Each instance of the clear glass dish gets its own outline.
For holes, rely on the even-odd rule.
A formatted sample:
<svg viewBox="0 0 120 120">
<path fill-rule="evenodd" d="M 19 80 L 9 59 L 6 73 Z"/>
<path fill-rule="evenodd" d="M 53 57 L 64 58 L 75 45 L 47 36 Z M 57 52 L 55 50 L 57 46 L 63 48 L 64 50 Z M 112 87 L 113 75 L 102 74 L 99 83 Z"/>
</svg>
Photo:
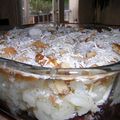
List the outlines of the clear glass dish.
<svg viewBox="0 0 120 120">
<path fill-rule="evenodd" d="M 110 106 L 120 103 L 120 62 L 113 64 L 105 66 L 96 67 L 90 68 L 77 69 L 71 68 L 47 68 L 30 65 L 3 58 L 0 58 L 0 96 L 1 104 L 4 110 L 6 105 L 8 109 L 9 107 L 9 112 L 18 119 L 29 120 L 29 119 L 48 120 L 64 120 L 68 119 L 75 120 L 86 120 L 101 119 L 105 105 Z M 22 113 L 26 113 L 25 115 Z"/>
</svg>

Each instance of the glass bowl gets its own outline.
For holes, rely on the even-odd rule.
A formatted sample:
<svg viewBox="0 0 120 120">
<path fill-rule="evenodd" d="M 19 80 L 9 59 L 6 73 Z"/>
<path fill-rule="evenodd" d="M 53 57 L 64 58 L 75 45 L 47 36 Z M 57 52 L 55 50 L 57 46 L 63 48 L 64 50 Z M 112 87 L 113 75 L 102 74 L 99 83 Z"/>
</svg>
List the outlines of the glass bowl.
<svg viewBox="0 0 120 120">
<path fill-rule="evenodd" d="M 104 117 L 105 110 L 115 105 L 120 103 L 120 62 L 113 64 L 104 66 L 88 68 L 77 69 L 71 68 L 47 68 L 36 66 L 26 64 L 3 58 L 0 58 L 0 93 L 1 107 L 6 110 L 10 112 L 15 118 L 20 119 L 27 120 L 31 119 L 46 120 L 87 120 L 102 119 L 102 114 Z"/>
</svg>

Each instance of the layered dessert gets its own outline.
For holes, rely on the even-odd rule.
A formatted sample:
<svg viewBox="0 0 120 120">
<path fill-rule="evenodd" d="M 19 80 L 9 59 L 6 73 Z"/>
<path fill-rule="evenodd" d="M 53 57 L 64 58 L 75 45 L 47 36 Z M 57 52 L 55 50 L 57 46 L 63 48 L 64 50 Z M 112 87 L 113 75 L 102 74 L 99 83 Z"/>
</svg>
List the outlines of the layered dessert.
<svg viewBox="0 0 120 120">
<path fill-rule="evenodd" d="M 77 116 L 81 116 L 77 119 L 88 120 L 94 120 L 95 114 L 101 111 L 101 106 L 105 104 L 108 99 L 110 94 L 113 87 L 114 82 L 119 72 L 107 71 L 97 67 L 101 66 L 114 64 L 120 61 L 120 31 L 117 29 L 111 29 L 111 31 L 102 30 L 100 33 L 96 30 L 83 29 L 67 27 L 59 27 L 56 31 L 56 28 L 52 25 L 37 25 L 32 27 L 23 29 L 14 29 L 7 32 L 0 36 L 0 56 L 2 60 L 14 61 L 15 65 L 16 63 L 22 64 L 22 68 L 19 66 L 14 69 L 7 64 L 0 64 L 0 99 L 6 102 L 12 113 L 17 114 L 21 111 L 27 111 L 28 115 L 34 117 L 39 120 L 66 120 L 73 119 Z M 24 66 L 31 66 L 32 70 L 31 71 L 24 69 Z M 119 103 L 119 99 L 117 102 Z"/>
</svg>

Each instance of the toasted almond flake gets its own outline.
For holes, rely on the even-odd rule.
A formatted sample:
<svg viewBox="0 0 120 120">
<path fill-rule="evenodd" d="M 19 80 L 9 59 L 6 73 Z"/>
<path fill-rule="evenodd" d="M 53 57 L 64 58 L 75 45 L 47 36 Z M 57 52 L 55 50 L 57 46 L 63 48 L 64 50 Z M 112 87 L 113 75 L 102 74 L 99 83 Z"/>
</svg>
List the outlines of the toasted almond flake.
<svg viewBox="0 0 120 120">
<path fill-rule="evenodd" d="M 95 36 L 97 32 L 95 30 L 92 34 L 91 32 L 91 35 L 85 39 L 85 42 L 87 42 L 91 40 L 93 39 L 91 38 Z"/>
<path fill-rule="evenodd" d="M 53 106 L 57 106 L 56 99 L 56 97 L 52 95 L 51 96 L 50 94 L 49 99 Z"/>
<path fill-rule="evenodd" d="M 64 81 L 63 81 L 58 80 L 54 82 L 55 86 L 57 90 L 58 94 L 64 95 L 68 94 L 70 90 L 69 89 L 67 85 Z"/>
<path fill-rule="evenodd" d="M 45 56 L 40 53 L 38 53 L 35 57 L 35 61 L 42 66 L 43 66 L 49 63 L 49 59 Z"/>
<path fill-rule="evenodd" d="M 118 54 L 120 54 L 120 44 L 113 43 L 112 46 L 113 51 L 117 53 Z"/>
<path fill-rule="evenodd" d="M 95 52 L 97 51 L 90 51 L 92 52 L 88 52 L 86 55 L 87 58 L 90 58 L 95 57 L 97 53 Z"/>
<path fill-rule="evenodd" d="M 61 66 L 60 62 L 55 58 L 52 56 L 50 56 L 48 57 L 49 61 L 48 63 L 52 65 L 53 67 L 58 68 Z"/>
<path fill-rule="evenodd" d="M 65 82 L 66 81 L 59 80 L 55 80 L 57 81 L 53 81 L 49 82 L 49 87 L 53 92 L 54 94 L 61 95 L 67 95 L 70 91 L 70 90 Z"/>
<path fill-rule="evenodd" d="M 17 50 L 16 52 L 15 48 L 11 47 L 7 47 L 3 49 L 3 50 L 5 54 L 6 55 L 11 56 L 17 54 Z"/>
<path fill-rule="evenodd" d="M 96 64 L 94 64 L 90 67 L 97 67 L 99 65 Z"/>
<path fill-rule="evenodd" d="M 31 44 L 37 48 L 47 48 L 48 46 L 48 44 L 46 44 L 40 41 L 36 41 Z"/>
<path fill-rule="evenodd" d="M 40 53 L 38 53 L 35 57 L 35 61 L 38 63 L 44 58 L 44 57 L 45 56 Z"/>
</svg>

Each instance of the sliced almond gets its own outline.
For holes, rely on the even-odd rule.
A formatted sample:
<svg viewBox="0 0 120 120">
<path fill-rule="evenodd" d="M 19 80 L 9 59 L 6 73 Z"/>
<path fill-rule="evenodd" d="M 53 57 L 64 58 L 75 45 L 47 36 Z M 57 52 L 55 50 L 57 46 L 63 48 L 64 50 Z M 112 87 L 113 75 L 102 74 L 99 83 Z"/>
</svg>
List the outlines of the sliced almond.
<svg viewBox="0 0 120 120">
<path fill-rule="evenodd" d="M 98 32 L 94 31 L 92 31 L 94 32 L 90 34 L 90 36 L 85 39 L 85 42 L 87 42 L 91 40 L 92 40 L 93 37 L 97 35 L 95 34 Z"/>
<path fill-rule="evenodd" d="M 43 55 L 40 53 L 38 53 L 35 57 L 35 61 L 42 66 L 43 66 L 48 63 L 48 58 L 47 58 Z"/>
<path fill-rule="evenodd" d="M 37 48 L 47 48 L 48 46 L 48 44 L 46 44 L 40 41 L 36 41 L 31 44 Z"/>
<path fill-rule="evenodd" d="M 51 88 L 53 92 L 55 94 L 63 95 L 67 95 L 69 92 L 70 91 L 67 85 L 64 81 L 60 80 L 56 80 L 56 81 L 53 82 L 53 81 L 49 83 L 50 90 Z"/>
<path fill-rule="evenodd" d="M 58 80 L 54 82 L 56 88 L 59 94 L 64 95 L 68 94 L 69 93 L 69 89 L 65 82 L 64 81 L 60 81 L 60 79 L 58 82 Z"/>
<path fill-rule="evenodd" d="M 114 43 L 113 42 L 112 47 L 113 51 L 120 55 L 120 44 Z"/>
<path fill-rule="evenodd" d="M 3 50 L 5 54 L 6 55 L 11 56 L 17 54 L 17 52 L 14 47 L 7 47 L 3 49 Z"/>
<path fill-rule="evenodd" d="M 49 61 L 48 63 L 53 66 L 53 67 L 58 68 L 61 66 L 60 62 L 55 58 L 52 56 L 50 56 L 48 57 Z"/>
<path fill-rule="evenodd" d="M 38 64 L 44 57 L 45 56 L 39 53 L 35 56 L 35 60 Z"/>
<path fill-rule="evenodd" d="M 95 57 L 97 53 L 95 52 L 97 51 L 90 51 L 92 52 L 88 52 L 86 55 L 87 58 L 90 58 Z"/>
<path fill-rule="evenodd" d="M 94 64 L 90 67 L 98 67 L 98 65 L 96 64 Z"/>
</svg>

